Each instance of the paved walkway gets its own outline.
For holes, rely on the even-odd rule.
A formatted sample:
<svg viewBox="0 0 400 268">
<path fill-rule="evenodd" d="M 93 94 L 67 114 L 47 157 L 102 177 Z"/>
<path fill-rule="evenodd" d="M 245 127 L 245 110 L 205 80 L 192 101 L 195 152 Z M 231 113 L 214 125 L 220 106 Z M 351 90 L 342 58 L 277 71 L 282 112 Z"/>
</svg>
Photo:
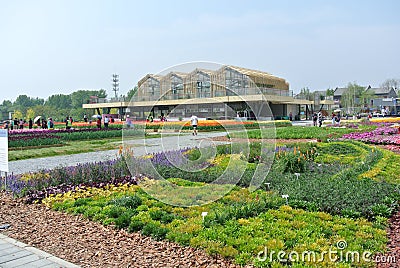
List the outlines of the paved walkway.
<svg viewBox="0 0 400 268">
<path fill-rule="evenodd" d="M 214 144 L 221 144 L 221 142 L 215 142 L 208 138 L 224 136 L 228 133 L 220 131 L 222 132 L 200 132 L 197 136 L 193 136 L 189 133 L 182 133 L 172 136 L 169 134 L 164 135 L 160 138 L 155 138 L 141 139 L 126 141 L 124 145 L 131 144 L 135 156 L 139 156 L 156 152 L 173 150 L 190 147 L 205 147 Z M 68 166 L 75 165 L 82 163 L 104 161 L 117 158 L 118 150 L 105 150 L 107 151 L 102 151 L 78 154 L 29 159 L 9 162 L 9 172 L 11 173 L 18 174 L 38 171 L 42 169 L 50 169 L 61 166 Z M 295 126 L 312 126 L 312 121 L 294 121 L 291 123 Z"/>
<path fill-rule="evenodd" d="M 215 142 L 208 138 L 221 136 L 225 136 L 227 132 L 206 132 L 204 133 L 200 133 L 196 136 L 193 136 L 189 133 L 184 133 L 174 136 L 168 135 L 164 135 L 160 138 L 155 138 L 141 139 L 126 141 L 124 145 L 128 144 L 133 147 L 134 156 L 139 156 L 156 152 L 173 150 L 190 147 L 205 147 L 214 144 L 220 144 L 220 142 Z M 43 169 L 50 169 L 61 166 L 69 166 L 81 163 L 95 162 L 116 159 L 119 150 L 108 150 L 106 151 L 102 151 L 78 154 L 29 159 L 9 162 L 9 173 L 20 174 L 20 173 L 33 172 Z"/>
<path fill-rule="evenodd" d="M 70 268 L 78 268 L 79 266 L 65 261 L 52 255 L 20 242 L 19 242 L 0 233 L 0 268 L 12 268 L 16 267 L 21 268 L 30 268 L 34 267 L 51 268 L 57 268 L 61 267 Z"/>
</svg>

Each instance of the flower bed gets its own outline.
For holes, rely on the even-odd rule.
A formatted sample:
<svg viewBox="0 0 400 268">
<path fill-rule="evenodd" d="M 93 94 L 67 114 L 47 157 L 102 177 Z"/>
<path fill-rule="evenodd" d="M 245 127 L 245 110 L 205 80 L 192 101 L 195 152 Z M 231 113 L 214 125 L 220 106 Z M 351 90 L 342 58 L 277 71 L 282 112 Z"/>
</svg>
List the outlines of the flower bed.
<svg viewBox="0 0 400 268">
<path fill-rule="evenodd" d="M 275 155 L 276 159 L 265 181 L 273 185 L 273 190 L 281 194 L 289 194 L 292 207 L 314 210 L 315 209 L 335 214 L 361 216 L 373 219 L 377 216 L 390 216 L 396 209 L 395 202 L 386 203 L 390 200 L 396 200 L 395 184 L 399 181 L 395 178 L 387 178 L 383 181 L 358 180 L 357 177 L 371 169 L 382 157 L 382 151 L 360 144 L 350 144 L 337 142 L 328 146 L 322 145 L 314 149 L 307 145 L 302 148 L 298 147 L 291 150 L 280 150 Z M 66 188 L 81 185 L 92 185 L 112 183 L 116 181 L 132 180 L 136 183 L 141 174 L 153 176 L 155 171 L 145 169 L 146 163 L 143 158 L 132 158 L 127 164 L 124 160 L 126 156 L 113 161 L 79 165 L 75 167 L 60 168 L 28 176 L 12 175 L 8 178 L 8 187 L 17 195 L 28 195 L 31 201 L 38 200 L 42 197 L 54 191 L 54 187 L 61 185 Z M 242 150 L 240 146 L 233 149 L 226 145 L 218 146 L 218 156 L 213 160 L 205 158 L 198 159 L 200 149 L 185 150 L 166 152 L 146 156 L 157 171 L 157 175 L 166 178 L 180 178 L 195 182 L 210 182 L 214 181 L 227 171 L 229 162 L 237 158 L 245 159 L 248 163 L 238 184 L 248 188 L 258 166 L 264 161 L 268 161 L 268 157 L 263 155 L 258 142 L 250 147 L 251 151 L 248 156 L 241 154 Z M 338 150 L 343 150 L 344 146 L 349 149 L 344 161 L 334 160 Z M 193 160 L 197 159 L 192 166 L 188 165 L 184 159 Z M 294 173 L 303 173 L 295 180 Z M 376 205 L 380 206 L 382 210 L 373 210 Z M 184 152 L 184 158 L 177 157 Z M 351 157 L 358 160 L 351 163 Z M 347 202 L 343 202 L 343 198 L 348 198 Z M 134 169 L 128 170 L 129 164 Z M 131 171 L 134 176 L 130 176 Z"/>
<path fill-rule="evenodd" d="M 368 145 L 357 142 L 341 142 L 275 147 L 275 160 L 263 186 L 254 192 L 227 184 L 207 184 L 222 174 L 230 161 L 239 159 L 247 161 L 246 169 L 239 183 L 240 186 L 248 187 L 258 165 L 265 164 L 270 147 L 265 152 L 259 143 L 251 143 L 249 155 L 245 155 L 240 144 L 218 146 L 214 158 L 196 148 L 154 154 L 134 159 L 138 164 L 145 159 L 171 184 L 170 198 L 176 203 L 192 207 L 179 207 L 164 204 L 146 193 L 139 185 L 154 184 L 158 190 L 168 182 L 150 179 L 146 174 L 131 177 L 126 161 L 130 154 L 124 154 L 118 160 L 67 167 L 30 174 L 8 177 L 8 189 L 20 196 L 25 196 L 28 202 L 41 202 L 54 209 L 82 215 L 92 220 L 132 232 L 139 232 L 157 239 L 167 239 L 186 246 L 201 248 L 211 254 L 218 254 L 232 259 L 239 264 L 253 264 L 260 267 L 280 265 L 275 256 L 270 260 L 257 259 L 257 255 L 266 248 L 271 251 L 315 251 L 320 262 L 300 261 L 298 265 L 337 266 L 320 253 L 329 247 L 337 251 L 337 242 L 344 240 L 348 243 L 346 250 L 361 252 L 368 251 L 375 253 L 383 251 L 387 241 L 385 230 L 388 217 L 398 210 L 400 195 L 398 191 L 399 177 L 393 178 L 387 170 L 396 166 L 397 158 L 388 163 L 392 156 Z M 200 206 L 202 198 L 211 194 L 208 187 L 233 189 L 225 196 L 215 202 Z M 177 186 L 181 186 L 198 198 L 198 203 L 186 203 Z M 181 167 L 187 165 L 187 160 L 196 161 L 199 171 L 185 171 Z M 351 263 L 339 262 L 337 267 L 350 267 Z M 370 262 L 360 262 L 360 267 L 369 267 Z M 378 170 L 383 161 L 387 162 L 386 166 Z"/>
<path fill-rule="evenodd" d="M 236 129 L 245 129 L 252 128 L 269 127 L 273 127 L 290 126 L 291 122 L 288 120 L 264 121 L 245 121 L 223 120 L 198 120 L 198 130 L 213 130 Z M 186 130 L 191 129 L 190 121 L 176 121 L 172 122 L 156 122 L 148 123 L 150 122 L 135 123 L 140 125 L 144 124 L 146 129 L 177 129 Z"/>
<path fill-rule="evenodd" d="M 391 123 L 400 123 L 400 117 L 385 117 L 381 118 L 374 118 L 370 119 L 371 122 L 375 122 L 380 123 L 380 122 Z"/>
<path fill-rule="evenodd" d="M 336 264 L 321 252 L 327 249 L 338 250 L 338 241 L 346 241 L 347 246 L 346 250 L 360 252 L 369 251 L 373 253 L 384 250 L 387 241 L 385 230 L 376 225 L 362 219 L 355 220 L 331 215 L 319 212 L 309 212 L 284 205 L 283 199 L 273 193 L 264 191 L 258 191 L 251 193 L 244 189 L 236 188 L 220 201 L 201 207 L 180 208 L 166 205 L 153 199 L 143 192 L 136 186 L 120 185 L 122 186 L 110 186 L 103 189 L 90 188 L 51 197 L 45 199 L 44 203 L 54 209 L 76 214 L 82 214 L 86 218 L 132 232 L 140 231 L 144 235 L 150 236 L 157 240 L 167 239 L 182 245 L 203 249 L 211 255 L 219 254 L 224 257 L 233 259 L 236 263 L 244 265 L 253 263 L 257 267 L 269 266 L 280 267 L 277 255 L 273 254 L 269 257 L 269 252 L 264 252 L 269 258 L 258 258 L 264 250 L 273 251 L 298 252 L 311 251 L 315 252 L 315 259 L 298 259 L 298 263 L 305 265 L 332 266 Z M 363 259 L 359 264 L 365 267 L 369 267 L 369 263 Z M 174 183 L 188 185 L 188 182 L 175 180 Z M 351 267 L 340 263 L 341 267 Z M 202 216 L 203 212 L 207 212 L 207 216 Z M 386 224 L 383 219 L 381 223 Z"/>
<path fill-rule="evenodd" d="M 89 140 L 111 138 L 122 137 L 122 128 L 96 129 L 98 128 L 87 128 L 83 129 L 42 129 L 20 130 L 9 130 L 9 147 L 19 147 L 38 146 L 56 144 L 62 144 L 67 141 L 85 140 Z M 144 131 L 140 129 L 133 129 L 129 130 L 125 130 L 125 134 L 130 136 L 134 136 L 145 135 Z"/>
<path fill-rule="evenodd" d="M 391 127 L 381 127 L 372 131 L 359 133 L 353 133 L 345 134 L 341 137 L 344 139 L 355 140 L 361 141 L 366 143 L 379 144 L 385 144 L 400 145 L 400 136 L 399 131 L 397 128 Z"/>
</svg>

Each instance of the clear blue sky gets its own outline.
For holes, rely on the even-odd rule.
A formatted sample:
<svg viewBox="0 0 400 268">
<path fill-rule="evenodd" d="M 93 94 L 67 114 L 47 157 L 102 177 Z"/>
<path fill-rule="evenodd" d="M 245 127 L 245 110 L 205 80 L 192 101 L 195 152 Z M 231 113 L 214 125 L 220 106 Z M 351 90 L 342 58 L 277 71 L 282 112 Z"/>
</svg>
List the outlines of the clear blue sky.
<svg viewBox="0 0 400 268">
<path fill-rule="evenodd" d="M 290 83 L 291 89 L 297 92 L 303 87 L 308 87 L 312 90 L 322 90 L 346 85 L 350 82 L 366 85 L 378 86 L 388 78 L 400 79 L 400 1 L 236 1 L 232 0 L 222 1 L 187 1 L 59 0 L 20 0 L 10 1 L 0 0 L 0 54 L 1 102 L 5 99 L 14 100 L 20 94 L 43 98 L 60 93 L 68 94 L 79 89 L 106 89 L 109 96 L 113 94 L 111 90 L 111 75 L 115 72 L 120 75 L 120 93 L 125 94 L 145 73 L 156 73 L 170 66 L 191 61 L 208 61 L 234 65 L 265 71 L 284 78 Z"/>
</svg>

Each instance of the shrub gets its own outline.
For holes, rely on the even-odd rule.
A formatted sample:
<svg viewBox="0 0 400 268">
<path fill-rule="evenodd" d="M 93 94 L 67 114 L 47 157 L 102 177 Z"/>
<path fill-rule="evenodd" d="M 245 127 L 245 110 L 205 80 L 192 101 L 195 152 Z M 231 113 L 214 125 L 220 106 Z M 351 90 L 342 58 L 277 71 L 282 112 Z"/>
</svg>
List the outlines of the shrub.
<svg viewBox="0 0 400 268">
<path fill-rule="evenodd" d="M 118 218 L 121 214 L 125 212 L 127 210 L 123 207 L 113 206 L 112 205 L 108 211 L 107 210 L 107 215 L 112 218 Z"/>
<path fill-rule="evenodd" d="M 117 206 L 125 207 L 131 209 L 135 209 L 142 204 L 142 200 L 139 196 L 135 195 L 131 196 L 126 196 L 119 198 L 113 200 L 108 203 Z"/>
<path fill-rule="evenodd" d="M 278 159 L 277 165 L 279 170 L 284 173 L 301 173 L 305 172 L 306 168 L 306 159 L 302 156 L 300 154 L 292 153 L 288 153 Z"/>
<path fill-rule="evenodd" d="M 127 228 L 130 226 L 131 222 L 132 215 L 133 216 L 137 214 L 137 211 L 133 209 L 129 209 L 121 214 L 115 221 L 115 223 L 116 227 L 120 229 Z"/>
<path fill-rule="evenodd" d="M 143 227 L 141 231 L 143 235 L 151 236 L 152 237 L 157 240 L 161 240 L 164 239 L 169 230 L 168 228 L 163 227 L 160 223 L 156 222 L 150 222 L 143 226 Z"/>
<path fill-rule="evenodd" d="M 128 230 L 130 232 L 137 232 L 141 230 L 145 224 L 142 220 L 138 219 L 139 218 L 132 217 L 129 225 Z"/>
</svg>

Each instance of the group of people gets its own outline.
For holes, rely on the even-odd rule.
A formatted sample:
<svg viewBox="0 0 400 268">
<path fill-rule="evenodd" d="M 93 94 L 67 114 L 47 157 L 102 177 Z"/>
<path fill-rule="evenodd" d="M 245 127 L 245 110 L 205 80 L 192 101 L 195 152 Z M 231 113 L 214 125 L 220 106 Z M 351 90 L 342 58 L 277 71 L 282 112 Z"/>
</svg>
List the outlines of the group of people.
<svg viewBox="0 0 400 268">
<path fill-rule="evenodd" d="M 68 118 L 68 115 L 64 121 L 66 128 L 67 129 L 71 129 L 72 127 L 73 119 L 70 115 Z"/>
<path fill-rule="evenodd" d="M 324 117 L 321 111 L 317 113 L 315 112 L 314 112 L 312 117 L 313 123 L 314 127 L 315 126 L 319 125 L 317 126 L 321 127 L 324 119 Z M 335 125 L 340 125 L 341 117 L 340 113 L 335 114 L 334 111 L 331 116 L 332 124 Z"/>
<path fill-rule="evenodd" d="M 38 120 L 34 122 L 31 118 L 27 121 L 23 119 L 14 118 L 13 120 L 7 121 L 6 121 L 4 125 L 4 129 L 8 129 L 12 130 L 17 129 L 24 129 L 25 125 L 28 124 L 28 129 L 33 129 L 34 125 L 35 124 L 37 128 L 48 129 L 53 129 L 54 127 L 54 122 L 52 118 L 47 119 L 49 120 L 39 118 Z"/>
<path fill-rule="evenodd" d="M 26 121 L 22 119 L 15 118 L 15 119 L 8 121 L 6 121 L 4 125 L 4 129 L 12 129 L 10 130 L 17 129 L 22 129 L 24 128 L 24 124 L 26 124 Z M 30 124 L 30 128 L 32 128 L 32 123 L 31 123 Z M 31 119 L 30 118 L 30 123 L 31 121 Z"/>
<path fill-rule="evenodd" d="M 196 115 L 192 115 L 190 119 L 191 124 L 193 132 L 192 131 L 192 135 L 197 135 L 198 118 Z M 131 127 L 132 123 L 132 122 L 128 114 L 126 121 L 128 127 Z M 166 122 L 167 120 L 163 113 L 161 113 L 161 115 L 159 117 L 161 122 Z M 154 122 L 153 117 L 151 114 L 147 117 L 146 122 Z"/>
<path fill-rule="evenodd" d="M 45 118 L 41 119 L 39 118 L 36 122 L 36 124 L 38 128 L 47 129 L 54 129 L 54 122 L 52 118 L 51 117 L 47 119 L 49 120 L 43 119 Z M 29 128 L 32 128 L 31 122 L 31 118 L 29 121 Z"/>
<path fill-rule="evenodd" d="M 313 126 L 317 126 L 317 123 L 320 128 L 322 125 L 323 120 L 323 116 L 321 112 L 315 113 L 317 112 L 314 112 L 312 117 L 313 121 Z"/>
<path fill-rule="evenodd" d="M 30 129 L 36 128 L 47 129 L 54 129 L 55 122 L 51 117 L 47 119 L 45 118 L 35 118 L 35 121 L 31 118 L 27 121 L 23 119 L 19 119 L 17 118 L 5 121 L 3 127 L 5 129 L 13 130 L 16 129 L 23 129 L 27 126 Z M 105 116 L 103 121 L 100 116 L 97 117 L 96 122 L 97 128 L 101 128 L 104 122 L 104 128 L 108 128 L 110 123 L 114 122 L 113 117 Z M 73 120 L 72 116 L 66 116 L 64 120 L 62 121 L 65 125 L 65 129 L 72 129 L 74 120 Z M 83 118 L 84 122 L 91 124 L 93 120 L 89 120 L 86 113 Z"/>
<path fill-rule="evenodd" d="M 104 128 L 107 129 L 109 128 L 109 124 L 114 122 L 114 119 L 112 118 L 107 117 L 109 116 L 105 116 L 103 122 L 104 124 Z M 100 116 L 98 116 L 96 120 L 96 127 L 100 129 L 102 128 L 102 121 Z"/>
</svg>

